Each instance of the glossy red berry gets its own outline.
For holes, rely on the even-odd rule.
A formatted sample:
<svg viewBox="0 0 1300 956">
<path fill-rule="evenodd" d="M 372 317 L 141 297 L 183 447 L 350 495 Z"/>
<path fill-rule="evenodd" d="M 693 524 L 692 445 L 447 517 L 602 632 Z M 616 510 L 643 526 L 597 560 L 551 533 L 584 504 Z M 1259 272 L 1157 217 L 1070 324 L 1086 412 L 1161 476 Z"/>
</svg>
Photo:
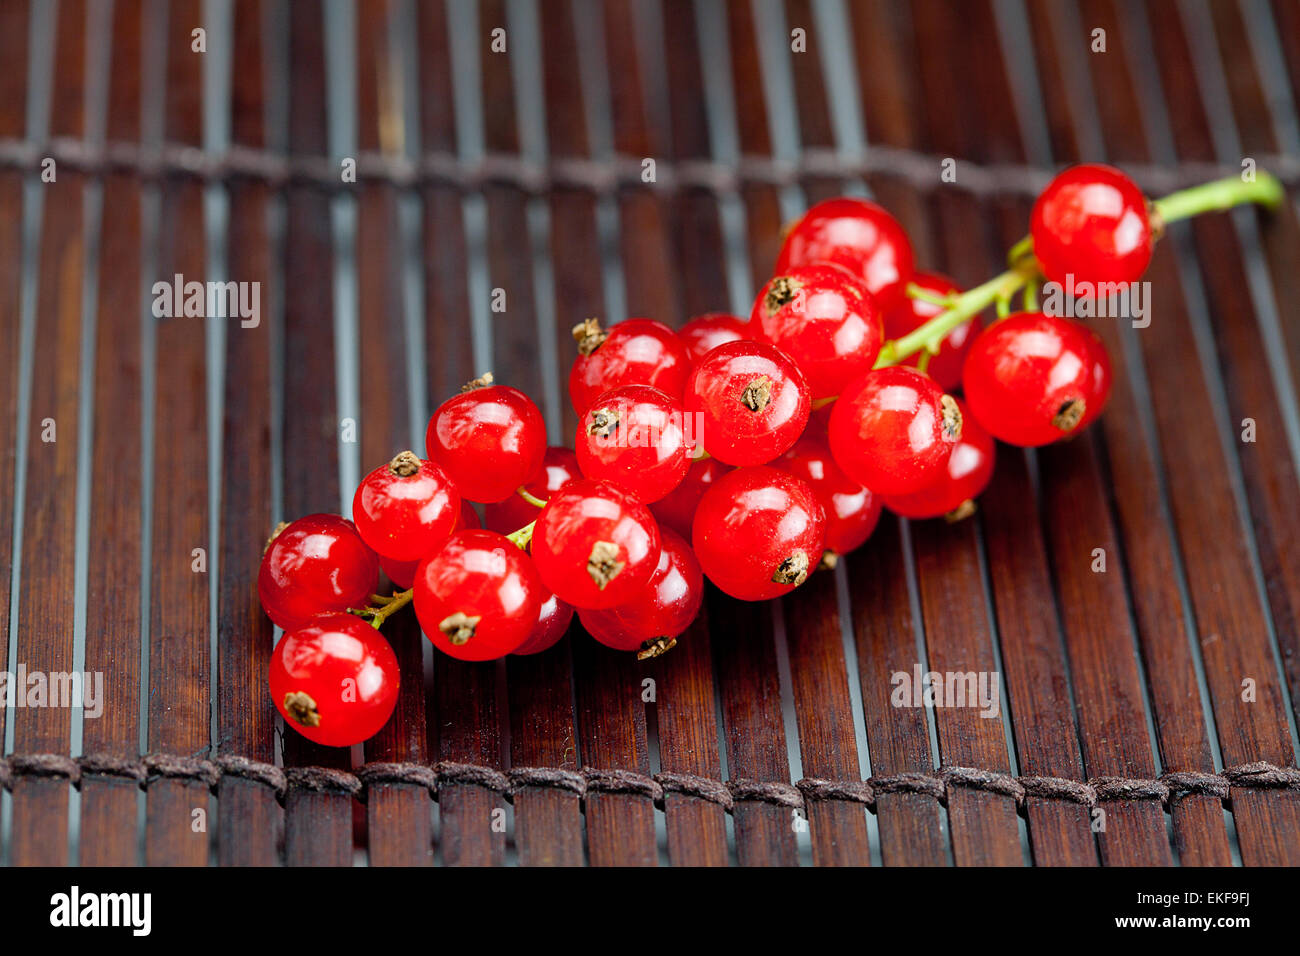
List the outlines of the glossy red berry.
<svg viewBox="0 0 1300 956">
<path fill-rule="evenodd" d="M 704 574 L 725 593 L 742 600 L 763 600 L 783 595 L 802 583 L 819 562 L 824 546 L 825 518 L 823 509 L 809 485 L 784 471 L 767 466 L 741 467 L 719 478 L 703 495 L 693 521 L 692 544 Z"/>
<path fill-rule="evenodd" d="M 269 687 L 272 698 L 286 725 L 316 743 L 338 747 L 352 746 L 373 737 L 388 721 L 397 703 L 400 680 L 398 662 L 389 644 L 373 627 L 357 617 L 346 614 L 328 614 L 286 632 L 272 653 L 269 669 Z"/>
<path fill-rule="evenodd" d="M 417 569 L 414 584 L 414 606 L 422 630 L 435 646 L 451 656 L 470 662 L 497 659 L 521 646 L 531 634 L 538 621 L 540 606 L 547 595 L 531 559 L 505 536 L 487 530 L 474 529 L 457 532 L 436 554 L 423 560 Z"/>
<path fill-rule="evenodd" d="M 353 520 L 363 539 L 378 555 L 397 561 L 418 560 L 443 543 L 450 535 L 460 517 L 461 499 L 458 491 L 435 463 L 421 460 L 410 451 L 404 451 L 383 466 L 370 473 L 358 486 L 353 502 Z"/>
<path fill-rule="evenodd" d="M 547 650 L 559 642 L 567 631 L 575 612 L 572 606 L 560 600 L 552 593 L 540 605 L 538 620 L 530 635 L 523 644 L 510 653 L 517 655 L 532 655 Z"/>
<path fill-rule="evenodd" d="M 893 366 L 870 371 L 849 386 L 834 405 L 828 428 L 829 446 L 835 459 L 847 475 L 880 495 L 908 494 L 942 477 L 952 448 L 961 435 L 962 420 L 958 405 L 930 377 L 909 367 Z"/>
<path fill-rule="evenodd" d="M 731 466 L 711 457 L 693 460 L 683 481 L 668 495 L 650 505 L 650 509 L 661 528 L 670 528 L 689 541 L 694 515 L 699 502 L 708 487 L 720 476 L 732 470 Z"/>
<path fill-rule="evenodd" d="M 352 522 L 334 514 L 313 514 L 298 519 L 281 529 L 268 544 L 259 569 L 258 592 L 262 607 L 275 623 L 286 630 L 300 627 L 319 614 L 366 606 L 377 584 L 379 569 L 377 557 L 361 538 Z"/>
<path fill-rule="evenodd" d="M 697 364 L 688 383 L 685 408 L 696 428 L 695 435 L 710 455 L 730 465 L 764 464 L 786 451 L 797 439 L 807 423 L 811 407 L 810 389 L 801 371 L 788 356 L 767 342 L 739 341 L 718 346 Z"/>
<path fill-rule="evenodd" d="M 714 348 L 727 342 L 743 340 L 751 337 L 751 328 L 744 320 L 727 313 L 716 312 L 703 314 L 685 323 L 677 332 L 678 337 L 686 347 L 691 363 L 696 362 Z"/>
<path fill-rule="evenodd" d="M 615 482 L 645 504 L 663 498 L 681 483 L 689 467 L 687 437 L 683 429 L 684 415 L 681 404 L 656 388 L 640 385 L 627 385 L 605 392 L 585 413 L 577 427 L 575 441 L 578 463 L 585 477 Z"/>
<path fill-rule="evenodd" d="M 538 516 L 531 543 L 531 552 L 545 585 L 563 601 L 579 608 L 607 608 L 631 601 L 649 580 L 657 563 L 660 546 L 659 530 L 648 509 L 631 494 L 611 482 L 582 479 L 568 483 L 551 497 Z"/>
<path fill-rule="evenodd" d="M 687 347 L 672 329 L 651 319 L 633 318 L 614 325 L 606 333 L 593 318 L 573 329 L 580 353 L 570 369 L 569 392 L 574 411 L 580 416 L 604 393 L 616 387 L 634 384 L 654 386 L 677 400 L 681 399 L 691 363 Z"/>
<path fill-rule="evenodd" d="M 1109 399 L 1113 382 L 1113 371 L 1108 351 L 1100 336 L 1093 330 L 1085 327 L 1090 346 L 1090 357 L 1091 379 L 1089 396 L 1086 409 L 1076 429 L 1084 429 L 1101 414 Z"/>
<path fill-rule="evenodd" d="M 963 390 L 971 412 L 993 436 L 1010 444 L 1033 447 L 1048 444 L 1077 431 L 1089 409 L 1097 412 L 1107 396 L 1094 394 L 1094 348 L 1086 328 L 1074 320 L 1037 313 L 1017 313 L 985 329 L 973 344 L 964 365 Z"/>
<path fill-rule="evenodd" d="M 413 583 L 416 569 L 427 551 L 418 558 L 408 561 L 399 561 L 380 555 L 379 562 L 382 569 L 392 583 L 402 590 L 409 589 Z M 462 499 L 459 515 L 454 530 L 474 529 L 481 528 L 482 524 L 476 511 L 468 500 Z"/>
<path fill-rule="evenodd" d="M 426 434 L 428 454 L 450 478 L 465 499 L 480 502 L 495 502 L 503 500 L 536 475 L 541 466 L 546 447 L 546 428 L 541 412 L 523 392 L 507 386 L 487 385 L 473 388 L 444 402 L 433 415 Z"/>
<path fill-rule="evenodd" d="M 528 493 L 540 501 L 545 501 L 568 481 L 581 478 L 582 474 L 576 454 L 570 449 L 558 446 L 547 447 L 544 457 L 542 469 L 528 482 L 523 486 Z M 510 534 L 533 522 L 538 516 L 540 508 L 516 493 L 502 501 L 485 505 L 485 527 L 502 534 Z"/>
<path fill-rule="evenodd" d="M 1034 252 L 1047 279 L 1068 286 L 1072 280 L 1077 297 L 1090 297 L 1097 294 L 1096 284 L 1105 283 L 1131 284 L 1143 275 L 1152 256 L 1153 240 L 1147 202 L 1139 187 L 1127 176 L 1113 167 L 1097 164 L 1083 164 L 1066 169 L 1052 180 L 1036 201 L 1031 214 L 1031 234 Z M 1080 290 L 1080 283 L 1090 284 Z"/>
<path fill-rule="evenodd" d="M 750 319 L 755 338 L 776 346 L 793 360 L 807 379 L 814 400 L 836 396 L 851 381 L 872 368 L 884 342 L 882 314 L 876 302 L 857 278 L 835 265 L 814 263 L 784 270 L 766 284 L 755 301 Z"/>
<path fill-rule="evenodd" d="M 896 514 L 911 519 L 922 519 L 943 516 L 953 521 L 969 516 L 974 510 L 974 501 L 987 487 L 992 477 L 995 464 L 995 442 L 973 414 L 968 414 L 964 403 L 958 398 L 958 404 L 963 414 L 962 436 L 955 446 L 949 459 L 946 474 L 937 481 L 911 494 L 884 498 L 884 506 Z"/>
<path fill-rule="evenodd" d="M 677 637 L 687 630 L 698 614 L 703 600 L 704 583 L 699 563 L 687 542 L 673 531 L 661 529 L 661 550 L 656 568 L 649 582 L 631 602 L 603 610 L 584 609 L 578 614 L 586 630 L 599 642 L 617 650 L 638 652 L 638 659 L 647 659 L 660 655 L 674 646 Z"/>
<path fill-rule="evenodd" d="M 930 356 L 926 371 L 943 389 L 950 391 L 960 387 L 964 359 L 970 345 L 982 327 L 980 319 L 976 316 L 952 330 L 943 340 L 938 353 Z M 944 307 L 916 298 L 906 297 L 885 314 L 884 325 L 886 338 L 890 340 L 898 339 L 922 326 L 942 312 Z M 916 272 L 911 282 L 933 296 L 960 294 L 961 290 L 945 276 L 932 273 Z M 920 351 L 900 363 L 916 367 L 926 353 Z"/>
<path fill-rule="evenodd" d="M 874 295 L 882 308 L 887 309 L 901 300 L 914 268 L 914 258 L 910 242 L 900 224 L 883 207 L 865 200 L 845 197 L 825 201 L 813 206 L 789 232 L 776 262 L 775 273 L 780 276 L 795 267 L 817 262 L 829 262 L 843 267 L 863 281 L 868 291 Z"/>
<path fill-rule="evenodd" d="M 806 434 L 783 456 L 772 463 L 776 467 L 804 481 L 813 491 L 824 510 L 826 519 L 824 552 L 836 556 L 847 554 L 860 546 L 870 537 L 878 522 L 881 510 L 880 497 L 846 475 L 836 463 L 824 441 Z"/>
</svg>

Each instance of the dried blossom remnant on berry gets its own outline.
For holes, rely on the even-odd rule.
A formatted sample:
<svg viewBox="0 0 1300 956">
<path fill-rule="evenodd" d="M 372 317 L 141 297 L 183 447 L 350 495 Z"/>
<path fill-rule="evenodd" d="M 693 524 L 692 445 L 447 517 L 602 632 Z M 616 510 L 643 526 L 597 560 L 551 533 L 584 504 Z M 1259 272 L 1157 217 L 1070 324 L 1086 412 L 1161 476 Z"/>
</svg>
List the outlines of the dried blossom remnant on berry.
<svg viewBox="0 0 1300 956">
<path fill-rule="evenodd" d="M 462 393 L 467 393 L 482 388 L 490 386 L 494 383 L 494 374 L 489 370 L 479 377 L 472 380 L 463 385 L 461 389 Z"/>
<path fill-rule="evenodd" d="M 421 461 L 411 450 L 404 450 L 394 457 L 388 464 L 389 471 L 395 476 L 404 478 L 414 476 L 420 471 Z"/>
<path fill-rule="evenodd" d="M 808 576 L 810 565 L 807 553 L 802 550 L 796 550 L 779 564 L 771 578 L 774 583 L 797 586 L 802 584 Z"/>
<path fill-rule="evenodd" d="M 602 439 L 609 439 L 618 428 L 620 421 L 618 409 L 611 408 L 597 410 L 593 412 L 587 429 L 588 435 Z"/>
<path fill-rule="evenodd" d="M 278 537 L 289 525 L 287 522 L 280 521 L 275 527 L 265 543 L 262 553 L 263 558 L 271 546 Z"/>
<path fill-rule="evenodd" d="M 578 346 L 579 353 L 584 356 L 589 356 L 607 339 L 608 333 L 603 330 L 598 319 L 593 317 L 587 319 L 573 327 L 572 334 Z"/>
<path fill-rule="evenodd" d="M 772 381 L 765 376 L 760 376 L 745 385 L 740 398 L 741 403 L 752 412 L 757 413 L 765 409 L 771 400 Z"/>
<path fill-rule="evenodd" d="M 481 620 L 481 616 L 473 616 L 467 615 L 462 612 L 455 612 L 439 622 L 439 629 L 453 645 L 459 646 L 464 644 L 474 636 L 476 628 Z"/>
<path fill-rule="evenodd" d="M 772 280 L 764 297 L 764 307 L 769 315 L 773 315 L 783 307 L 793 301 L 798 291 L 802 287 L 800 283 L 787 276 L 781 276 Z"/>
<path fill-rule="evenodd" d="M 320 727 L 321 720 L 316 703 L 312 697 L 306 693 L 300 691 L 286 693 L 283 701 L 285 711 L 298 723 L 303 726 L 312 727 Z"/>
<path fill-rule="evenodd" d="M 839 557 L 835 551 L 827 550 L 822 553 L 821 559 L 818 564 L 818 570 L 824 570 L 833 571 L 836 567 L 838 563 Z"/>
<path fill-rule="evenodd" d="M 587 571 L 600 590 L 604 589 L 621 571 L 626 563 L 618 560 L 619 548 L 614 542 L 597 541 L 592 548 L 587 565 Z"/>
<path fill-rule="evenodd" d="M 1063 432 L 1071 432 L 1076 428 L 1086 412 L 1086 401 L 1080 397 L 1063 403 L 1052 420 L 1052 425 Z"/>
<path fill-rule="evenodd" d="M 940 399 L 941 411 L 941 426 L 945 440 L 953 442 L 959 441 L 962 435 L 963 419 L 960 409 L 955 399 L 945 393 Z"/>
<path fill-rule="evenodd" d="M 637 660 L 648 660 L 662 655 L 677 645 L 676 637 L 660 637 L 645 641 L 636 654 Z"/>
<path fill-rule="evenodd" d="M 973 500 L 968 498 L 963 501 L 955 508 L 944 514 L 944 518 L 947 523 L 952 524 L 959 522 L 971 516 L 976 512 L 977 508 L 976 504 Z"/>
</svg>

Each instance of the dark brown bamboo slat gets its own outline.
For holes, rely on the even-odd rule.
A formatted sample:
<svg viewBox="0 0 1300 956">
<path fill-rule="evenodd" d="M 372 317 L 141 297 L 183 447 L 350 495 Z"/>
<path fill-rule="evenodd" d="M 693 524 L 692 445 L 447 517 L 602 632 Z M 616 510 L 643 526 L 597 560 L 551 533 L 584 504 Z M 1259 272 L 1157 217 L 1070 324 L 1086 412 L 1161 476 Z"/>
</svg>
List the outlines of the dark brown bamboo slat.
<svg viewBox="0 0 1300 956">
<path fill-rule="evenodd" d="M 360 186 L 356 254 L 358 262 L 361 413 L 360 421 L 361 471 L 365 475 L 410 445 L 412 432 L 407 383 L 405 309 L 402 280 L 404 254 L 396 188 L 388 184 L 366 182 Z M 357 107 L 360 149 L 399 156 L 403 147 L 404 119 L 400 112 L 401 94 L 394 86 L 401 60 L 388 41 L 393 5 L 384 0 L 368 0 L 357 7 Z M 367 762 L 429 762 L 423 670 L 424 637 L 413 615 L 407 612 L 386 623 L 384 634 L 396 653 L 403 678 L 396 711 L 381 732 L 364 746 Z M 367 801 L 369 859 L 375 865 L 430 865 L 433 861 L 432 806 L 428 788 L 422 784 L 390 783 L 371 788 Z"/>
<path fill-rule="evenodd" d="M 105 674 L 103 716 L 84 720 L 83 752 L 127 759 L 138 757 L 140 742 L 141 584 L 142 404 L 141 189 L 137 178 L 123 174 L 104 179 L 98 261 L 91 465 L 93 475 L 90 509 L 90 540 L 114 540 L 112 553 L 96 548 L 88 555 L 86 671 Z M 84 774 L 81 786 L 81 865 L 129 865 L 137 862 L 139 785 L 132 779 L 114 775 Z M 140 140 L 143 6 L 136 0 L 114 4 L 111 69 L 106 130 L 110 140 L 129 142 Z"/>
<path fill-rule="evenodd" d="M 83 207 L 85 176 L 62 169 L 54 182 L 44 183 L 44 207 L 40 234 L 39 269 L 36 322 L 29 413 L 16 662 L 32 673 L 51 675 L 73 671 L 74 592 L 66 583 L 73 580 L 78 416 L 84 246 Z M 11 862 L 16 865 L 67 864 L 68 782 L 62 778 L 22 777 L 13 784 Z M 86 51 L 83 4 L 62 4 L 55 25 L 55 50 L 64 68 L 54 71 L 50 107 L 50 133 L 75 137 L 85 135 L 84 90 Z M 17 753 L 68 753 L 72 710 L 65 704 L 58 706 L 30 706 L 14 709 L 14 746 Z"/>
<path fill-rule="evenodd" d="M 284 288 L 283 409 L 283 515 L 290 520 L 312 513 L 338 513 L 340 506 L 338 443 L 341 425 L 335 393 L 334 284 L 321 278 L 332 275 L 335 261 L 328 195 L 302 183 L 291 183 L 285 191 Z M 313 157 L 327 154 L 327 121 L 322 7 L 314 4 L 283 3 L 275 9 L 277 17 L 287 17 L 288 69 L 288 118 L 288 149 L 291 156 Z M 289 865 L 351 865 L 353 839 L 353 802 L 346 793 L 330 790 L 317 792 L 292 788 L 285 801 L 285 852 Z M 283 740 L 285 767 L 317 766 L 347 771 L 352 764 L 347 750 L 316 745 L 287 728 Z"/>
</svg>

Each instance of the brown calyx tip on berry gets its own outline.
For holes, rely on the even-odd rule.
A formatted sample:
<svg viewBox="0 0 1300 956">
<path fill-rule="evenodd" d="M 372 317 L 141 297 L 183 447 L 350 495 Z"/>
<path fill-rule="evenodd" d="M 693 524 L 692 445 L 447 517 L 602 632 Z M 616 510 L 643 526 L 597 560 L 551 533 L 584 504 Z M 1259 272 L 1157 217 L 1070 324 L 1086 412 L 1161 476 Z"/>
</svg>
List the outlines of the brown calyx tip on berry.
<svg viewBox="0 0 1300 956">
<path fill-rule="evenodd" d="M 598 319 L 593 317 L 576 324 L 572 329 L 572 334 L 578 346 L 579 353 L 584 356 L 589 356 L 607 339 L 608 333 L 603 330 Z"/>
<path fill-rule="evenodd" d="M 783 307 L 793 301 L 798 291 L 802 286 L 799 282 L 787 276 L 780 276 L 771 280 L 763 300 L 765 309 L 769 315 L 773 315 Z"/>
<path fill-rule="evenodd" d="M 473 616 L 467 615 L 462 612 L 456 612 L 439 621 L 439 629 L 453 645 L 463 645 L 474 636 L 476 628 L 481 620 L 481 616 Z"/>
<path fill-rule="evenodd" d="M 962 501 L 957 507 L 946 513 L 943 516 L 946 522 L 953 524 L 970 517 L 975 514 L 977 507 L 974 500 L 968 498 Z"/>
<path fill-rule="evenodd" d="M 675 647 L 677 642 L 675 637 L 660 637 L 643 642 L 642 646 L 636 653 L 637 660 L 641 661 L 658 657 Z"/>
<path fill-rule="evenodd" d="M 275 527 L 265 543 L 262 553 L 264 557 L 272 544 L 276 539 L 289 525 L 287 522 L 280 521 Z"/>
<path fill-rule="evenodd" d="M 833 571 L 836 567 L 838 563 L 839 557 L 837 553 L 830 550 L 824 550 L 817 567 L 818 570 L 824 570 Z"/>
<path fill-rule="evenodd" d="M 492 371 L 487 371 L 480 376 L 464 384 L 461 389 L 461 393 L 467 393 L 480 388 L 491 386 L 494 382 L 494 377 Z"/>
<path fill-rule="evenodd" d="M 797 586 L 802 584 L 807 578 L 810 567 L 810 563 L 807 553 L 802 550 L 796 550 L 778 565 L 771 578 L 774 583 Z"/>
<path fill-rule="evenodd" d="M 1147 208 L 1148 221 L 1148 225 L 1150 236 L 1152 243 L 1159 241 L 1164 235 L 1166 228 L 1165 220 L 1154 203 L 1148 200 L 1146 204 Z"/>
<path fill-rule="evenodd" d="M 422 462 L 411 450 L 404 450 L 391 459 L 387 467 L 394 476 L 401 477 L 411 477 L 419 472 Z"/>
<path fill-rule="evenodd" d="M 607 440 L 617 430 L 620 420 L 619 411 L 613 407 L 609 409 L 601 409 L 593 411 L 587 429 L 588 435 Z"/>
<path fill-rule="evenodd" d="M 955 442 L 960 440 L 962 433 L 963 418 L 959 407 L 956 401 L 952 396 L 945 394 L 940 398 L 941 412 L 941 425 L 944 439 L 951 442 Z"/>
<path fill-rule="evenodd" d="M 1064 402 L 1058 409 L 1052 420 L 1052 425 L 1061 431 L 1067 433 L 1073 431 L 1078 425 L 1086 411 L 1086 401 L 1082 398 L 1075 398 Z"/>
<path fill-rule="evenodd" d="M 740 397 L 741 404 L 754 413 L 760 412 L 767 407 L 771 400 L 772 381 L 765 376 L 759 376 L 745 386 Z"/>
<path fill-rule="evenodd" d="M 616 577 L 625 566 L 625 562 L 618 560 L 619 548 L 615 543 L 606 541 L 597 541 L 593 546 L 587 564 L 587 571 L 600 590 L 604 590 L 608 583 Z"/>
<path fill-rule="evenodd" d="M 303 691 L 286 693 L 283 702 L 286 712 L 300 725 L 310 727 L 320 727 L 321 719 L 316 703 L 312 697 Z"/>
</svg>

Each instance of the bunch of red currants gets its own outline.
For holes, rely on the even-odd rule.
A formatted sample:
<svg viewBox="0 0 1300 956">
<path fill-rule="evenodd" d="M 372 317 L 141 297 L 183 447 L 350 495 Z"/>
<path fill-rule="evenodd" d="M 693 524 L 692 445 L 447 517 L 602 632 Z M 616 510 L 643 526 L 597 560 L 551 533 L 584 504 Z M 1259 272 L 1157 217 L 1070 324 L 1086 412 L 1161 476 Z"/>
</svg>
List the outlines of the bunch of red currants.
<svg viewBox="0 0 1300 956">
<path fill-rule="evenodd" d="M 1036 310 L 1037 288 L 1046 281 L 1124 285 L 1140 279 L 1165 220 L 1201 211 L 1176 193 L 1163 213 L 1124 174 L 1105 166 L 1079 166 L 1053 179 L 1034 206 L 1030 236 L 1014 250 L 1009 272 L 965 293 L 941 275 L 915 271 L 909 238 L 888 211 L 864 199 L 840 198 L 815 205 L 791 230 L 747 321 L 724 313 L 697 317 L 677 331 L 650 319 L 630 318 L 605 331 L 594 318 L 574 327 L 579 352 L 569 376 L 569 396 L 579 417 L 574 450 L 548 446 L 542 413 L 528 396 L 485 375 L 437 408 L 427 428 L 425 459 L 405 450 L 365 477 L 353 496 L 353 522 L 336 515 L 310 515 L 285 526 L 269 541 L 259 574 L 260 603 L 285 633 L 271 660 L 270 691 L 287 724 L 319 743 L 350 746 L 381 729 L 395 706 L 399 678 L 396 657 L 377 629 L 392 613 L 411 602 L 423 633 L 444 653 L 469 662 L 545 651 L 562 638 L 575 612 L 595 640 L 645 659 L 669 650 L 700 612 L 705 578 L 736 599 L 779 598 L 869 539 L 884 507 L 903 517 L 962 519 L 993 476 L 996 438 L 1016 446 L 1040 446 L 1075 435 L 1103 411 L 1111 387 L 1111 364 L 1099 336 L 1080 322 Z M 380 570 L 402 591 L 376 595 Z M 992 305 L 998 314 L 985 328 L 979 314 Z M 1010 314 L 1017 293 L 1024 309 Z"/>
</svg>

